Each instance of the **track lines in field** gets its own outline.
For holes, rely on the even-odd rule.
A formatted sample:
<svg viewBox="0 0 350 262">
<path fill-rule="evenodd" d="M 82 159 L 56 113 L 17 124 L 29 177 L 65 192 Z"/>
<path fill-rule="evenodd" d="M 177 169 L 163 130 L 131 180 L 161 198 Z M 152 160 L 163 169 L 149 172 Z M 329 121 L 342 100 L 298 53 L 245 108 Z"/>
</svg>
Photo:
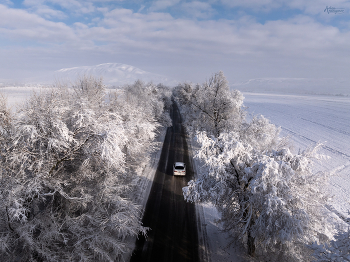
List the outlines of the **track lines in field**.
<svg viewBox="0 0 350 262">
<path fill-rule="evenodd" d="M 350 224 L 350 215 L 348 212 L 350 209 L 350 116 L 350 99 L 348 98 L 305 96 L 266 94 L 245 94 L 245 104 L 248 108 L 248 112 L 254 115 L 263 115 L 274 124 L 281 127 L 282 135 L 290 137 L 291 143 L 291 147 L 297 150 L 304 149 L 317 143 L 327 141 L 326 145 L 322 143 L 321 154 L 330 156 L 330 159 L 315 163 L 313 170 L 318 171 L 331 172 L 329 189 L 333 199 L 329 202 L 328 210 L 343 221 Z"/>
<path fill-rule="evenodd" d="M 347 154 L 335 149 L 328 146 L 322 145 L 323 148 L 333 153 L 335 153 L 346 157 L 350 159 L 350 155 Z"/>
<path fill-rule="evenodd" d="M 322 145 L 322 148 L 333 153 L 340 155 L 349 159 L 350 159 L 350 155 L 349 155 L 345 153 L 328 146 L 324 145 Z M 281 127 L 281 128 L 289 133 L 290 133 L 295 136 L 300 137 L 304 139 L 313 143 L 317 144 L 318 142 L 314 140 L 302 135 L 284 127 Z"/>
<path fill-rule="evenodd" d="M 350 163 L 345 164 L 347 165 L 342 165 L 337 167 L 333 170 L 331 171 L 335 173 L 336 172 L 341 172 L 349 167 L 350 167 Z"/>
<path fill-rule="evenodd" d="M 319 123 L 308 119 L 303 118 L 299 118 L 305 121 L 310 122 L 317 125 L 324 127 L 333 131 L 335 131 L 342 134 L 349 136 L 350 136 L 350 132 L 346 132 L 346 131 L 335 128 Z"/>
</svg>

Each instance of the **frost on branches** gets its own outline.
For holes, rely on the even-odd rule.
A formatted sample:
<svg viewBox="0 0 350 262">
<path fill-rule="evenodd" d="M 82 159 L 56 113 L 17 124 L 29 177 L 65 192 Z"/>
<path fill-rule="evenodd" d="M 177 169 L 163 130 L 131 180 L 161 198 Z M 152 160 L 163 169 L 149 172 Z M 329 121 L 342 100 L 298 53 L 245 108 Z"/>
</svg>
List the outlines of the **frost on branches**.
<svg viewBox="0 0 350 262">
<path fill-rule="evenodd" d="M 212 202 L 221 213 L 221 221 L 225 230 L 229 232 L 234 239 L 239 238 L 245 242 L 250 255 L 254 256 L 256 252 L 273 254 L 278 261 L 294 260 L 298 261 L 310 258 L 311 252 L 307 245 L 314 241 L 331 237 L 333 232 L 325 220 L 324 205 L 328 199 L 327 190 L 328 174 L 320 172 L 314 173 L 312 169 L 313 162 L 323 158 L 317 152 L 320 145 L 310 148 L 299 154 L 292 154 L 286 145 L 286 140 L 279 137 L 279 130 L 264 117 L 255 117 L 250 121 L 246 121 L 243 106 L 243 96 L 237 91 L 229 91 L 227 87 L 220 90 L 219 86 L 227 86 L 227 81 L 221 72 L 213 76 L 209 82 L 215 85 L 207 84 L 194 87 L 189 84 L 180 85 L 174 92 L 182 111 L 185 115 L 187 127 L 192 133 L 196 133 L 196 139 L 200 146 L 196 156 L 204 164 L 201 168 L 197 179 L 189 182 L 187 187 L 183 188 L 183 193 L 186 200 L 194 202 Z M 221 104 L 225 110 L 219 110 Z M 201 119 L 200 124 L 195 118 Z"/>
<path fill-rule="evenodd" d="M 140 176 L 146 164 L 148 164 L 150 159 L 149 152 L 160 146 L 155 142 L 155 138 L 160 128 L 171 126 L 172 122 L 169 113 L 170 108 L 172 104 L 171 98 L 171 91 L 166 87 L 160 84 L 156 86 L 152 84 L 146 84 L 140 81 L 136 81 L 133 85 L 128 85 L 114 93 L 110 94 L 109 98 L 111 105 L 110 110 L 119 114 L 127 131 L 128 137 L 125 148 L 125 161 L 128 168 L 128 173 L 133 173 L 139 176 L 131 182 L 135 185 L 134 189 L 137 191 L 144 181 L 142 176 Z M 137 192 L 129 192 L 133 195 L 130 197 L 138 203 L 144 197 Z"/>
<path fill-rule="evenodd" d="M 149 119 L 136 118 L 138 122 L 131 123 L 135 115 L 134 108 L 125 108 L 125 101 L 106 102 L 106 93 L 101 80 L 85 77 L 71 88 L 58 88 L 46 93 L 32 96 L 16 116 L 11 116 L 3 100 L 0 104 L 0 122 L 1 142 L 0 168 L 1 172 L 0 183 L 0 255 L 1 261 L 114 261 L 129 248 L 124 241 L 127 236 L 136 236 L 140 232 L 146 233 L 146 229 L 141 224 L 139 207 L 130 200 L 130 195 L 137 165 L 131 159 L 139 159 L 142 151 L 145 156 L 150 152 L 145 147 L 152 147 L 152 142 L 158 125 L 157 118 L 162 114 L 163 106 L 159 104 L 157 112 L 150 113 Z M 120 112 L 116 109 L 117 103 L 124 111 Z M 136 110 L 142 111 L 142 107 Z"/>
<path fill-rule="evenodd" d="M 230 232 L 234 237 L 240 236 L 246 239 L 249 254 L 254 255 L 255 247 L 265 252 L 283 253 L 285 258 L 289 257 L 300 258 L 304 245 L 312 241 L 319 241 L 318 237 L 324 234 L 327 225 L 322 212 L 324 203 L 327 199 L 325 188 L 326 175 L 322 173 L 312 173 L 310 167 L 313 158 L 317 158 L 317 147 L 294 156 L 288 149 L 274 150 L 263 152 L 256 151 L 250 144 L 241 141 L 236 133 L 222 133 L 219 138 L 209 137 L 204 133 L 199 133 L 197 137 L 201 147 L 197 155 L 205 164 L 197 180 L 189 182 L 188 186 L 183 189 L 185 199 L 194 202 L 200 201 L 213 203 L 222 214 L 221 221 L 225 230 Z"/>
<path fill-rule="evenodd" d="M 226 132 L 235 129 L 244 117 L 244 112 L 241 107 L 243 103 L 243 96 L 238 90 L 231 91 L 229 87 L 226 79 L 222 72 L 220 72 L 215 74 L 207 81 L 201 85 L 195 85 L 186 83 L 178 85 L 174 90 L 174 96 L 180 105 L 181 113 L 184 118 L 186 127 L 191 134 L 195 134 L 196 131 L 205 131 L 209 134 L 218 137 L 221 132 Z"/>
</svg>

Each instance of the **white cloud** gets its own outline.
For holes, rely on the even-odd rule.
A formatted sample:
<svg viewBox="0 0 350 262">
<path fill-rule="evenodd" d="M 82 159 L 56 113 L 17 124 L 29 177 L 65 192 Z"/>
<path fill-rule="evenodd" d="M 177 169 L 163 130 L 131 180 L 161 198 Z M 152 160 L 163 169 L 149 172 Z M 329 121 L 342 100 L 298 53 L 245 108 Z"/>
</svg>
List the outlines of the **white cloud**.
<svg viewBox="0 0 350 262">
<path fill-rule="evenodd" d="M 47 19 L 52 19 L 54 18 L 63 19 L 67 18 L 67 15 L 61 11 L 59 10 L 54 9 L 45 4 L 45 0 L 26 0 L 22 3 L 28 8 L 27 10 L 40 16 Z"/>
<path fill-rule="evenodd" d="M 215 11 L 211 6 L 209 3 L 197 1 L 192 1 L 194 2 L 186 2 L 181 5 L 182 10 L 186 13 L 191 17 L 200 18 L 210 18 L 215 12 Z"/>
<path fill-rule="evenodd" d="M 23 3 L 23 5 L 31 7 L 34 6 L 39 6 L 44 4 L 45 2 L 45 0 L 24 0 Z"/>
<path fill-rule="evenodd" d="M 107 44 L 99 49 L 117 55 L 122 53 L 132 57 L 137 54 L 140 58 L 145 57 L 153 57 L 152 61 L 166 59 L 168 63 L 182 65 L 177 70 L 185 74 L 185 67 L 192 66 L 190 73 L 197 74 L 200 67 L 203 73 L 207 70 L 235 68 L 236 73 L 242 77 L 261 77 L 268 76 L 291 77 L 329 76 L 345 74 L 346 69 L 350 64 L 342 53 L 348 52 L 349 33 L 341 32 L 336 27 L 325 26 L 306 16 L 301 16 L 285 21 L 274 21 L 260 24 L 251 19 L 243 18 L 237 21 L 222 20 L 218 21 L 195 21 L 183 19 L 175 19 L 169 15 L 160 13 L 140 14 L 134 13 L 130 10 L 116 9 L 107 14 L 97 28 L 89 28 L 81 32 L 83 38 L 92 40 L 97 38 Z"/>
<path fill-rule="evenodd" d="M 180 0 L 157 0 L 153 2 L 150 8 L 151 11 L 156 11 L 163 10 L 167 8 L 172 7 L 180 3 L 182 1 Z"/>
<path fill-rule="evenodd" d="M 13 2 L 9 0 L 0 0 L 0 4 L 7 5 L 8 6 L 12 6 L 13 4 Z"/>
<path fill-rule="evenodd" d="M 350 63 L 345 54 L 349 53 L 350 33 L 331 26 L 326 26 L 305 15 L 282 21 L 272 21 L 261 24 L 250 17 L 242 17 L 238 20 L 211 20 L 199 21 L 187 19 L 176 19 L 167 13 L 153 12 L 142 14 L 126 9 L 102 10 L 104 17 L 95 20 L 96 26 L 77 22 L 71 26 L 61 23 L 54 23 L 38 15 L 0 5 L 0 34 L 19 43 L 29 40 L 45 44 L 45 48 L 41 47 L 31 51 L 33 61 L 45 69 L 45 63 L 50 63 L 50 66 L 65 64 L 61 67 L 71 67 L 77 65 L 91 65 L 106 62 L 119 62 L 134 65 L 146 70 L 179 78 L 203 79 L 211 72 L 222 70 L 231 78 L 237 77 L 246 78 L 271 77 L 321 77 L 346 76 Z M 28 71 L 31 67 L 28 56 L 15 50 L 26 50 L 23 46 L 12 46 L 10 52 L 1 51 L 2 58 L 6 57 L 8 61 L 20 61 L 21 66 L 28 64 Z M 210 6 L 197 2 L 191 3 L 204 13 L 211 12 Z M 2 59 L 0 69 L 9 67 L 9 63 Z M 0 78 L 5 78 L 0 73 Z"/>
<path fill-rule="evenodd" d="M 51 5 L 56 5 L 67 11 L 68 13 L 83 14 L 92 13 L 96 11 L 97 11 L 97 9 L 91 1 L 68 0 L 24 0 L 23 4 L 27 6 L 32 10 L 36 10 L 38 14 L 50 14 L 54 16 L 53 11 L 56 11 L 56 17 L 59 18 L 62 16 L 62 12 L 49 7 Z M 51 9 L 50 12 L 47 11 L 44 13 L 43 9 L 44 10 Z"/>
<path fill-rule="evenodd" d="M 37 41 L 59 42 L 64 41 L 71 40 L 75 38 L 74 34 L 71 28 L 66 25 L 62 23 L 57 23 L 49 21 L 35 14 L 31 14 L 23 10 L 9 8 L 3 5 L 0 5 L 0 17 L 2 18 L 0 21 L 0 32 L 4 35 L 6 35 L 14 39 L 25 39 Z"/>
<path fill-rule="evenodd" d="M 238 7 L 242 7 L 260 11 L 275 9 L 280 7 L 284 0 L 246 0 L 242 1 L 238 0 L 219 0 L 220 3 L 231 8 Z"/>
<path fill-rule="evenodd" d="M 152 2 L 152 3 L 149 9 L 151 12 L 158 11 L 162 11 L 169 8 L 173 11 L 176 10 L 181 12 L 189 17 L 194 18 L 210 18 L 215 12 L 211 5 L 213 1 L 199 1 L 193 0 L 195 1 L 173 0 L 159 0 Z"/>
<path fill-rule="evenodd" d="M 149 41 L 151 46 L 156 47 L 160 42 L 169 41 L 168 46 L 172 48 L 198 45 L 209 49 L 215 46 L 219 49 L 220 46 L 230 45 L 234 51 L 229 51 L 240 53 L 244 50 L 251 53 L 258 52 L 263 48 L 265 49 L 269 48 L 273 51 L 288 51 L 298 52 L 301 48 L 321 49 L 326 47 L 325 43 L 328 42 L 336 43 L 335 37 L 342 36 L 336 27 L 326 27 L 305 16 L 299 16 L 293 19 L 286 21 L 278 21 L 268 22 L 264 25 L 245 19 L 234 21 L 223 20 L 219 21 L 195 21 L 183 19 L 175 19 L 168 14 L 160 13 L 138 14 L 126 9 L 115 9 L 107 14 L 101 22 L 100 26 L 115 33 L 109 37 L 107 32 L 105 38 L 112 42 L 118 41 L 118 37 L 114 38 L 115 34 L 120 37 L 131 39 L 139 41 L 145 44 Z M 227 52 L 223 49 L 222 53 Z"/>
<path fill-rule="evenodd" d="M 56 10 L 44 5 L 43 5 L 36 7 L 35 13 L 45 18 L 50 19 L 54 18 L 63 19 L 67 18 L 68 16 L 64 13 L 62 11 Z"/>
</svg>

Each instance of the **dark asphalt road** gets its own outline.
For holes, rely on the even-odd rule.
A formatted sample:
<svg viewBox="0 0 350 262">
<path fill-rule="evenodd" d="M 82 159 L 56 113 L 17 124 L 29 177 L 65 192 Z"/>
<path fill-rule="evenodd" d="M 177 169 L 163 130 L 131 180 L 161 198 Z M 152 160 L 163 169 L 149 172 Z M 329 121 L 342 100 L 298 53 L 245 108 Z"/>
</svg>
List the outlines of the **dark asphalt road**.
<svg viewBox="0 0 350 262">
<path fill-rule="evenodd" d="M 162 261 L 166 262 L 199 261 L 198 242 L 196 215 L 194 204 L 185 201 L 182 194 L 182 188 L 187 185 L 187 182 L 193 178 L 194 172 L 189 157 L 188 147 L 186 142 L 184 130 L 181 123 L 181 116 L 175 102 L 170 113 L 173 121 L 173 126 L 168 128 L 154 180 L 146 207 L 143 219 L 143 226 L 151 228 L 146 239 L 141 235 L 137 241 L 135 249 L 131 258 L 131 262 Z M 172 168 L 174 162 L 182 162 L 186 163 L 186 177 L 172 176 Z"/>
</svg>

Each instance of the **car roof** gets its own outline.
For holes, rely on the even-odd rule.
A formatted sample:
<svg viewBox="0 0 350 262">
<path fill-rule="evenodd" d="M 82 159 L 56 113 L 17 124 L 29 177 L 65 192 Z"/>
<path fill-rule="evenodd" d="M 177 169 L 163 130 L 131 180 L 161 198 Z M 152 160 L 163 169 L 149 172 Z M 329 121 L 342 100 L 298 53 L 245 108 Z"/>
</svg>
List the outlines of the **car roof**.
<svg viewBox="0 0 350 262">
<path fill-rule="evenodd" d="M 175 166 L 184 166 L 186 165 L 182 162 L 175 162 Z"/>
</svg>

